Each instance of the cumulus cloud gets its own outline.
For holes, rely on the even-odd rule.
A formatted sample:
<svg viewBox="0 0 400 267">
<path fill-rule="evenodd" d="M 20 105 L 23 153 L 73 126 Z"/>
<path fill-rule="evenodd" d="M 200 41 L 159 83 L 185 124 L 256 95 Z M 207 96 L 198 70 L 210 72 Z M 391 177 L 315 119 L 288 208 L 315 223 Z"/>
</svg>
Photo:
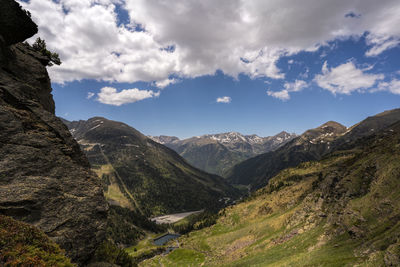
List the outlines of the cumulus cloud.
<svg viewBox="0 0 400 267">
<path fill-rule="evenodd" d="M 359 69 L 350 61 L 334 68 L 329 69 L 326 61 L 325 61 L 322 68 L 322 74 L 315 75 L 314 81 L 322 88 L 328 90 L 334 94 L 344 94 L 348 95 L 355 91 L 359 91 L 360 92 L 365 91 L 375 85 L 378 80 L 382 80 L 385 76 L 381 74 L 374 74 L 366 73 L 365 71 L 371 68 L 363 69 Z"/>
<path fill-rule="evenodd" d="M 110 87 L 103 87 L 98 95 L 98 101 L 102 103 L 111 105 L 118 106 L 129 103 L 133 103 L 145 99 L 159 96 L 159 92 L 155 92 L 150 90 L 140 90 L 136 88 L 130 89 L 125 89 L 119 92 L 118 92 L 116 88 Z"/>
<path fill-rule="evenodd" d="M 96 94 L 92 92 L 88 92 L 87 97 L 87 99 L 90 99 Z"/>
<path fill-rule="evenodd" d="M 284 85 L 284 89 L 280 91 L 274 91 L 268 90 L 267 93 L 268 95 L 282 100 L 285 101 L 290 99 L 290 92 L 298 92 L 308 86 L 307 82 L 306 82 L 302 80 L 294 80 L 296 81 L 292 83 L 288 82 L 287 81 Z"/>
<path fill-rule="evenodd" d="M 156 82 L 162 87 L 171 75 L 183 78 L 189 78 L 214 74 L 216 70 L 222 70 L 225 74 L 237 77 L 241 72 L 251 77 L 267 77 L 277 79 L 286 77 L 276 65 L 280 58 L 305 50 L 312 51 L 331 40 L 366 34 L 369 47 L 368 56 L 374 56 L 399 44 L 400 38 L 400 2 L 396 0 L 381 0 L 378 5 L 376 0 L 340 0 L 336 1 L 320 0 L 290 0 L 286 1 L 240 0 L 223 0 L 219 1 L 207 0 L 178 0 L 174 1 L 156 0 L 81 0 L 31 0 L 27 2 L 20 0 L 24 8 L 28 9 L 39 26 L 39 35 L 45 39 L 50 49 L 58 52 L 63 62 L 61 66 L 53 66 L 49 71 L 53 82 L 61 83 L 75 80 L 88 79 L 121 82 Z M 125 25 L 119 23 L 116 5 L 128 12 L 130 23 Z M 135 31 L 136 25 L 140 25 L 145 30 Z M 344 16 L 351 13 L 360 16 Z"/>
<path fill-rule="evenodd" d="M 218 97 L 216 100 L 217 103 L 230 103 L 232 99 L 230 98 L 232 97 L 226 96 L 222 97 Z"/>
<path fill-rule="evenodd" d="M 172 84 L 174 84 L 178 82 L 180 80 L 174 79 L 170 79 L 169 78 L 159 81 L 155 82 L 155 86 L 161 89 L 162 89 Z"/>
<path fill-rule="evenodd" d="M 396 79 L 394 79 L 388 82 L 380 82 L 377 89 L 379 91 L 387 91 L 391 93 L 400 95 L 400 80 Z"/>
</svg>

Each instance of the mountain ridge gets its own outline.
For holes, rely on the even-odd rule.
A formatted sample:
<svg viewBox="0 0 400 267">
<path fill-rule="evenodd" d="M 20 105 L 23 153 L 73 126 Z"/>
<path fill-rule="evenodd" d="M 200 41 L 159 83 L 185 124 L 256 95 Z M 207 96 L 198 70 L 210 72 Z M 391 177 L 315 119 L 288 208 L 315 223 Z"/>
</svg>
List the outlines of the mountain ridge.
<svg viewBox="0 0 400 267">
<path fill-rule="evenodd" d="M 302 162 L 321 159 L 325 155 L 339 148 L 343 145 L 359 138 L 373 134 L 371 129 L 380 130 L 400 120 L 400 108 L 380 113 L 375 116 L 371 116 L 349 128 L 346 127 L 336 122 L 330 121 L 321 125 L 316 128 L 305 131 L 303 134 L 295 138 L 276 150 L 271 152 L 265 153 L 242 162 L 234 166 L 228 171 L 227 179 L 233 184 L 251 185 L 252 189 L 257 189 L 266 185 L 269 179 L 285 168 L 296 166 Z"/>
<path fill-rule="evenodd" d="M 183 157 L 190 163 L 199 168 L 208 172 L 224 176 L 227 170 L 235 164 L 264 152 L 273 150 L 284 144 L 294 138 L 297 134 L 292 134 L 282 131 L 274 136 L 264 137 L 260 137 L 257 135 L 243 135 L 237 132 L 229 132 L 217 134 L 206 134 L 201 136 L 197 136 L 181 140 L 177 137 L 159 136 L 158 137 L 150 136 L 155 142 L 160 142 L 174 150 Z"/>
<path fill-rule="evenodd" d="M 154 215 L 200 209 L 219 205 L 218 200 L 227 196 L 237 196 L 236 190 L 230 187 L 223 178 L 206 173 L 191 166 L 173 150 L 148 138 L 135 129 L 124 123 L 113 121 L 100 117 L 95 117 L 87 120 L 69 122 L 65 121 L 71 132 L 85 152 L 94 170 L 107 183 L 106 196 L 113 201 L 126 203 L 122 206 L 138 209 L 142 209 L 144 214 Z M 113 197 L 111 190 L 119 190 L 122 195 L 120 199 Z"/>
</svg>

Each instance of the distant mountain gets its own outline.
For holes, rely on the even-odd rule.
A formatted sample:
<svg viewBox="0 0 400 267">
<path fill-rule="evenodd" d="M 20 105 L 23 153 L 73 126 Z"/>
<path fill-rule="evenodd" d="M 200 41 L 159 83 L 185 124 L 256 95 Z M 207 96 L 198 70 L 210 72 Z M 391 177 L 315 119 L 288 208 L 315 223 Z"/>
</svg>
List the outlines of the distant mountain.
<svg viewBox="0 0 400 267">
<path fill-rule="evenodd" d="M 152 140 L 157 142 L 161 144 L 167 144 L 172 143 L 176 141 L 179 141 L 179 138 L 174 136 L 168 136 L 162 135 L 160 136 L 150 136 L 148 137 L 152 139 Z"/>
<path fill-rule="evenodd" d="M 268 180 L 282 170 L 289 167 L 294 167 L 303 162 L 308 161 L 319 160 L 328 153 L 336 150 L 345 144 L 352 142 L 362 137 L 368 136 L 400 120 L 400 108 L 395 110 L 387 111 L 368 118 L 348 129 L 339 123 L 330 121 L 317 128 L 309 130 L 274 151 L 262 154 L 258 156 L 251 158 L 236 165 L 228 171 L 227 176 L 228 181 L 232 184 L 250 185 L 252 189 L 257 189 L 267 184 Z"/>
<path fill-rule="evenodd" d="M 283 132 L 271 137 L 260 137 L 256 135 L 245 135 L 235 132 L 217 134 L 209 134 L 180 140 L 176 137 L 161 136 L 155 137 L 150 137 L 155 141 L 164 144 L 177 152 L 191 164 L 203 170 L 220 175 L 224 175 L 228 169 L 240 162 L 259 154 L 274 150 L 294 138 L 297 135 Z"/>
<path fill-rule="evenodd" d="M 289 167 L 293 167 L 304 161 L 317 160 L 330 149 L 331 143 L 336 137 L 342 134 L 346 131 L 346 127 L 338 123 L 330 121 L 314 129 L 309 130 L 274 151 L 268 152 L 247 160 L 236 165 L 228 172 L 227 177 L 228 181 L 232 184 L 250 185 L 254 189 L 259 188 L 267 184 L 268 179 L 275 175 L 281 170 Z"/>
<path fill-rule="evenodd" d="M 123 207 L 137 210 L 149 216 L 168 213 L 195 210 L 219 206 L 221 197 L 237 197 L 237 192 L 221 177 L 209 174 L 193 167 L 174 151 L 148 138 L 133 128 L 123 123 L 109 120 L 100 117 L 96 117 L 85 121 L 75 121 L 71 122 L 65 121 L 71 132 L 85 152 L 94 170 L 106 183 L 105 194 L 110 203 Z"/>
</svg>

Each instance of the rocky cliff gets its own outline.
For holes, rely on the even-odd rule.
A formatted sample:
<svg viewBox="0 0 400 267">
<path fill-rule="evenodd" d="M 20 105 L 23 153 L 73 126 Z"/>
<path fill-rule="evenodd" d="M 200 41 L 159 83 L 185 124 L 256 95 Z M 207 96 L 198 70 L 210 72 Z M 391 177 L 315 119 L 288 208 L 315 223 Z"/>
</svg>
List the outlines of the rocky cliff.
<svg viewBox="0 0 400 267">
<path fill-rule="evenodd" d="M 103 240 L 107 214 L 107 206 L 99 179 L 91 171 L 87 160 L 63 123 L 54 114 L 54 102 L 52 98 L 50 81 L 46 68 L 48 59 L 33 50 L 29 45 L 20 43 L 37 32 L 37 27 L 30 19 L 28 14 L 20 9 L 19 5 L 11 0 L 0 0 L 0 19 L 0 213 L 31 224 L 39 228 L 62 247 L 73 261 L 82 264 L 88 260 L 96 247 Z"/>
</svg>

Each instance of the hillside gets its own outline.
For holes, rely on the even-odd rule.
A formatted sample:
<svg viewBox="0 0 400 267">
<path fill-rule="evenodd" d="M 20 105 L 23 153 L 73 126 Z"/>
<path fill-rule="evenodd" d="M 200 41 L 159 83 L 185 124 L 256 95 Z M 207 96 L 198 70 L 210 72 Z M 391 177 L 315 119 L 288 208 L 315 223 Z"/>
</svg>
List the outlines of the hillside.
<svg viewBox="0 0 400 267">
<path fill-rule="evenodd" d="M 216 224 L 208 228 L 193 232 L 179 240 L 181 247 L 166 256 L 158 256 L 141 264 L 141 266 L 154 266 L 158 264 L 165 266 L 193 265 L 220 266 L 400 266 L 400 258 L 400 122 L 383 130 L 377 131 L 372 135 L 350 142 L 333 153 L 326 156 L 323 160 L 303 163 L 296 167 L 283 170 L 269 181 L 268 185 L 255 193 L 253 197 L 244 202 L 228 208 L 222 212 Z"/>
<path fill-rule="evenodd" d="M 256 189 L 266 185 L 268 179 L 272 177 L 285 168 L 297 166 L 299 163 L 312 160 L 317 160 L 324 154 L 330 150 L 332 141 L 346 131 L 346 127 L 336 122 L 328 122 L 314 129 L 311 129 L 290 141 L 286 144 L 274 151 L 268 152 L 247 160 L 236 165 L 227 173 L 227 178 L 230 183 L 235 184 L 251 185 L 252 189 Z"/>
<path fill-rule="evenodd" d="M 283 146 L 274 151 L 257 156 L 240 163 L 231 168 L 227 174 L 227 178 L 230 183 L 235 184 L 251 185 L 254 190 L 266 185 L 269 179 L 285 168 L 297 166 L 299 163 L 314 160 L 318 160 L 328 153 L 334 151 L 342 145 L 353 141 L 365 136 L 368 136 L 400 120 L 400 108 L 395 110 L 387 111 L 368 118 L 353 126 L 348 129 L 336 122 L 328 122 L 317 128 L 309 130 L 289 142 Z"/>
<path fill-rule="evenodd" d="M 224 176 L 231 167 L 240 162 L 259 154 L 274 150 L 294 138 L 297 135 L 282 132 L 274 136 L 266 137 L 260 137 L 256 135 L 245 135 L 235 132 L 227 132 L 229 133 L 213 134 L 204 135 L 181 140 L 176 137 L 163 136 L 151 137 L 154 141 L 165 145 L 174 150 L 194 166 L 208 172 Z"/>
<path fill-rule="evenodd" d="M 190 165 L 174 151 L 148 138 L 133 128 L 123 123 L 97 117 L 84 121 L 66 122 L 71 132 L 85 152 L 94 170 L 105 182 L 105 195 L 109 202 L 125 208 L 136 210 L 147 216 L 186 211 L 198 210 L 206 208 L 215 208 L 221 206 L 223 197 L 229 197 L 233 198 L 237 196 L 237 192 L 220 177 L 206 173 L 195 168 Z"/>
<path fill-rule="evenodd" d="M 0 215 L 0 266 L 53 266 L 72 267 L 77 265 L 71 264 L 69 259 L 65 256 L 65 252 L 59 248 L 59 246 L 48 238 L 45 234 L 38 229 L 30 225 L 15 220 L 10 217 Z"/>
</svg>

